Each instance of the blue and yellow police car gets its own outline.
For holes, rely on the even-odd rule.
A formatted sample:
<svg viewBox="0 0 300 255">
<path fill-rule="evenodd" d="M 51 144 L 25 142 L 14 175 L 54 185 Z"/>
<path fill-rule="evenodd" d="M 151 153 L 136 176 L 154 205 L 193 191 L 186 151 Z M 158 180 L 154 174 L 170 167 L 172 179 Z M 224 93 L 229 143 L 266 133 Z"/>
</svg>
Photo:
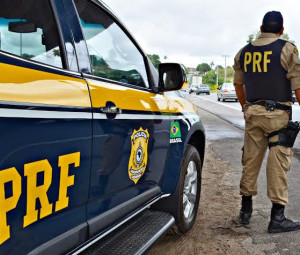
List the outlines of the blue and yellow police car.
<svg viewBox="0 0 300 255">
<path fill-rule="evenodd" d="M 196 218 L 201 186 L 201 172 L 205 146 L 205 132 L 196 108 L 177 92 L 187 79 L 180 64 L 161 64 L 158 73 L 139 45 L 121 22 L 103 2 L 94 0 L 1 0 L 0 19 L 0 254 L 78 254 L 99 240 L 98 254 L 117 253 L 116 248 L 123 254 L 143 253 L 166 231 L 175 224 L 177 233 L 184 233 L 191 229 Z"/>
</svg>

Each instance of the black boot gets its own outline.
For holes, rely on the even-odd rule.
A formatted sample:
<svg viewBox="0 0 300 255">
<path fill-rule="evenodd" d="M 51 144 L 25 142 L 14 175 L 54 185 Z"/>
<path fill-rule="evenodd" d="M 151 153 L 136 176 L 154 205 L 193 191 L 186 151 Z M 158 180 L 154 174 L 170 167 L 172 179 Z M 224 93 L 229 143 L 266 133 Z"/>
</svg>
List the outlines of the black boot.
<svg viewBox="0 0 300 255">
<path fill-rule="evenodd" d="M 294 222 L 291 220 L 285 218 L 284 213 L 285 206 L 278 204 L 273 203 L 273 206 L 271 212 L 271 220 L 268 227 L 268 232 L 271 233 L 277 233 L 293 231 L 298 230 L 300 229 L 300 225 L 299 222 Z"/>
<path fill-rule="evenodd" d="M 244 225 L 248 225 L 249 224 L 252 213 L 252 196 L 244 196 L 243 194 L 242 199 L 242 205 L 239 217 L 239 220 L 240 224 Z"/>
</svg>

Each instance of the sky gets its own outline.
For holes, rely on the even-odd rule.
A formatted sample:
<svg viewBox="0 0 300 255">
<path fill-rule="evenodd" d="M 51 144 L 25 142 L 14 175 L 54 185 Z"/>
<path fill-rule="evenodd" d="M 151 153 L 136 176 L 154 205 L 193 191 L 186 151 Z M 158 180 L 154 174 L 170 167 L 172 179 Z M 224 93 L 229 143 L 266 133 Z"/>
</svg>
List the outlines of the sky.
<svg viewBox="0 0 300 255">
<path fill-rule="evenodd" d="M 196 68 L 199 63 L 209 63 L 213 62 L 217 65 L 225 65 L 225 55 L 227 55 L 227 65 L 233 65 L 233 60 L 235 55 L 246 43 L 249 34 L 255 33 L 259 30 L 264 14 L 269 11 L 276 10 L 283 14 L 285 31 L 296 45 L 300 46 L 300 0 L 253 0 L 249 1 L 237 0 L 128 0 L 103 0 L 121 20 L 147 54 L 158 54 L 163 62 L 164 56 L 168 56 L 166 62 L 175 62 L 184 64 L 187 67 L 192 67 Z"/>
</svg>

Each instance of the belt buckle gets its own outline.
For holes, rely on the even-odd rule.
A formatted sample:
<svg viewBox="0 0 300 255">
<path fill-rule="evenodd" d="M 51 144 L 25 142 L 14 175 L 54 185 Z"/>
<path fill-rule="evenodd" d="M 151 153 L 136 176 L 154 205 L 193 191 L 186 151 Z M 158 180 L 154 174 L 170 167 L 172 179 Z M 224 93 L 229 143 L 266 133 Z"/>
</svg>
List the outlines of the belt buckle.
<svg viewBox="0 0 300 255">
<path fill-rule="evenodd" d="M 272 100 L 266 100 L 265 105 L 265 107 L 268 112 L 273 111 L 274 111 L 276 106 L 276 102 Z"/>
</svg>

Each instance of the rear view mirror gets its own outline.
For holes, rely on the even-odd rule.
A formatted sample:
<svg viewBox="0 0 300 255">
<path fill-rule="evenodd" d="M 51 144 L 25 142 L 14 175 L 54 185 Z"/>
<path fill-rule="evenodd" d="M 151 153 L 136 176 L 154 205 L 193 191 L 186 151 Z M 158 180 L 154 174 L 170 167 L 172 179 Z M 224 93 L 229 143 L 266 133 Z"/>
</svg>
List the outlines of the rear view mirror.
<svg viewBox="0 0 300 255">
<path fill-rule="evenodd" d="M 9 22 L 9 30 L 10 32 L 21 33 L 32 33 L 37 31 L 37 28 L 35 24 L 33 23 L 28 22 L 24 21 L 19 21 L 15 22 Z"/>
<path fill-rule="evenodd" d="M 164 63 L 159 65 L 159 82 L 160 90 L 163 91 L 167 91 L 180 90 L 184 84 L 187 81 L 185 72 L 183 68 L 180 64 L 174 63 Z"/>
</svg>

